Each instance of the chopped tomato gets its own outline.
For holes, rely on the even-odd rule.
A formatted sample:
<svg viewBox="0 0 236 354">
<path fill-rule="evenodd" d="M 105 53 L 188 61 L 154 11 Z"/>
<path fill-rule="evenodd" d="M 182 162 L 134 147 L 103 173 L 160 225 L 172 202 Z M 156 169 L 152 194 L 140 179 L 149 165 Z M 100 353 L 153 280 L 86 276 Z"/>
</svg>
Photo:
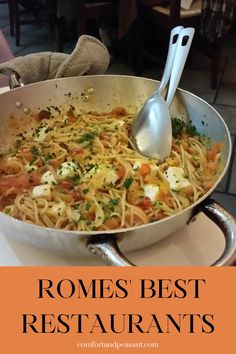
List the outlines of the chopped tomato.
<svg viewBox="0 0 236 354">
<path fill-rule="evenodd" d="M 137 204 L 138 206 L 144 210 L 148 210 L 152 208 L 152 206 L 151 201 L 149 197 L 145 197 L 141 199 Z"/>
<path fill-rule="evenodd" d="M 50 112 L 46 110 L 42 110 L 38 113 L 37 118 L 40 120 L 45 119 L 49 119 L 50 117 Z"/>
<path fill-rule="evenodd" d="M 114 109 L 111 111 L 112 114 L 118 117 L 122 117 L 127 115 L 127 111 L 123 108 L 122 107 L 118 107 Z"/>
<path fill-rule="evenodd" d="M 28 189 L 30 187 L 29 176 L 24 174 L 23 175 L 17 176 L 7 176 L 3 178 L 0 182 L 0 193 L 3 193 L 7 191 L 5 190 L 11 189 L 11 193 L 14 194 L 16 194 L 20 192 L 20 190 L 24 189 Z"/>
<path fill-rule="evenodd" d="M 68 190 L 73 188 L 73 183 L 69 181 L 65 180 L 61 182 L 60 185 L 61 188 L 64 189 Z"/>
<path fill-rule="evenodd" d="M 33 159 L 34 158 L 32 153 L 28 148 L 27 150 L 26 148 L 22 150 L 21 154 L 24 160 L 28 162 L 31 162 Z"/>
<path fill-rule="evenodd" d="M 210 161 L 214 161 L 216 157 L 217 153 L 218 152 L 214 149 L 210 149 L 212 150 L 208 150 L 207 153 L 207 160 Z"/>
<path fill-rule="evenodd" d="M 50 163 L 54 169 L 57 169 L 60 164 L 60 162 L 58 160 L 54 159 L 50 161 Z"/>
<path fill-rule="evenodd" d="M 150 165 L 146 163 L 142 163 L 142 164 L 139 169 L 138 171 L 140 175 L 144 177 L 145 176 L 151 173 L 151 167 Z"/>
<path fill-rule="evenodd" d="M 216 155 L 221 151 L 222 147 L 222 143 L 217 143 L 213 148 L 207 151 L 207 160 L 210 161 L 215 161 Z"/>
<path fill-rule="evenodd" d="M 106 220 L 104 224 L 107 228 L 111 230 L 116 229 L 119 227 L 120 223 L 119 219 L 117 218 L 113 218 Z"/>
<path fill-rule="evenodd" d="M 37 172 L 33 173 L 29 176 L 29 182 L 31 186 L 35 186 L 40 184 L 41 174 Z"/>
<path fill-rule="evenodd" d="M 79 191 L 71 191 L 69 194 L 73 197 L 74 201 L 79 201 L 84 200 L 84 198 L 81 192 Z"/>
<path fill-rule="evenodd" d="M 19 188 L 27 189 L 29 186 L 29 176 L 24 174 L 21 175 L 16 178 L 16 176 L 13 181 L 12 181 L 14 185 L 18 187 Z"/>
<path fill-rule="evenodd" d="M 116 172 L 119 178 L 120 178 L 124 177 L 126 170 L 124 166 L 122 165 L 121 164 L 118 168 L 118 170 Z"/>
<path fill-rule="evenodd" d="M 12 194 L 10 195 L 4 196 L 4 197 L 0 199 L 0 208 L 3 208 L 8 205 L 12 205 L 14 202 L 16 195 Z"/>
<path fill-rule="evenodd" d="M 83 147 L 79 145 L 77 145 L 77 146 L 70 149 L 70 151 L 72 154 L 83 153 L 84 151 Z"/>
<path fill-rule="evenodd" d="M 83 218 L 84 216 L 85 220 L 91 221 L 95 221 L 95 217 L 96 217 L 94 212 L 92 213 L 85 211 L 83 213 Z"/>
</svg>

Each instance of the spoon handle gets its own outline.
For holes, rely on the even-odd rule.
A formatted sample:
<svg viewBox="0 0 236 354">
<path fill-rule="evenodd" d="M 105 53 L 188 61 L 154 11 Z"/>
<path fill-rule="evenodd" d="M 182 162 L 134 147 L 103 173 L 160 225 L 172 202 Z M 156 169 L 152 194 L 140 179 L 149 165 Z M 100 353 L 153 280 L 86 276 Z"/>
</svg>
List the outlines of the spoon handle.
<svg viewBox="0 0 236 354">
<path fill-rule="evenodd" d="M 167 97 L 166 100 L 168 106 L 170 106 L 179 83 L 184 67 L 190 48 L 192 41 L 194 35 L 195 29 L 190 27 L 191 28 L 186 28 L 182 29 L 179 35 L 175 54 L 174 61 L 172 68 Z"/>
<path fill-rule="evenodd" d="M 165 66 L 163 75 L 161 81 L 161 82 L 156 93 L 159 94 L 161 94 L 163 92 L 167 85 L 169 81 L 173 64 L 176 51 L 179 34 L 183 28 L 183 26 L 178 26 L 174 28 L 173 28 L 170 35 L 169 45 L 167 58 Z"/>
</svg>

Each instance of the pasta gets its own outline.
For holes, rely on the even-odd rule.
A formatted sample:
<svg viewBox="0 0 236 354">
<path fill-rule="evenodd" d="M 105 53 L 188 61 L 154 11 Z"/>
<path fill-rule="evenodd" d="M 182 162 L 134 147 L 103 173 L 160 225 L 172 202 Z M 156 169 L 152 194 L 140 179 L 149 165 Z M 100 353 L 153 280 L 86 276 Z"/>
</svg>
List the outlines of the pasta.
<svg viewBox="0 0 236 354">
<path fill-rule="evenodd" d="M 80 112 L 72 106 L 64 113 L 58 109 L 41 111 L 35 117 L 35 127 L 18 135 L 14 149 L 1 155 L 0 162 L 0 210 L 9 215 L 29 223 L 59 229 L 86 231 L 127 228 L 157 221 L 177 213 L 196 201 L 213 186 L 218 176 L 220 156 L 222 147 L 221 143 L 210 144 L 209 140 L 199 135 L 194 127 L 173 118 L 173 142 L 171 155 L 163 163 L 142 156 L 135 150 L 130 137 L 131 126 L 133 115 L 128 113 L 122 108 L 117 108 L 110 112 Z"/>
</svg>

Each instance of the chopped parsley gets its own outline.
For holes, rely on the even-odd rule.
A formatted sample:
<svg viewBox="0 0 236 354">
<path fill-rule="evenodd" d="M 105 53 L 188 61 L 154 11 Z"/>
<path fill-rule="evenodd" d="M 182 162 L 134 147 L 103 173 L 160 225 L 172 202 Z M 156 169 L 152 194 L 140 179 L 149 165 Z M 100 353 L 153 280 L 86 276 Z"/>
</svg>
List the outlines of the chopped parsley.
<svg viewBox="0 0 236 354">
<path fill-rule="evenodd" d="M 91 207 L 93 205 L 89 202 L 87 202 L 86 207 L 87 212 Z"/>
<path fill-rule="evenodd" d="M 76 174 L 72 176 L 68 176 L 68 180 L 76 184 L 79 183 L 81 178 L 80 175 Z"/>
<path fill-rule="evenodd" d="M 172 134 L 174 138 L 176 138 L 180 136 L 184 127 L 185 129 L 186 127 L 186 131 L 189 135 L 194 136 L 198 136 L 200 135 L 197 131 L 195 126 L 191 123 L 187 123 L 187 125 L 185 122 L 178 118 L 172 118 Z"/>
<path fill-rule="evenodd" d="M 85 196 L 89 191 L 89 189 L 87 188 L 85 189 L 83 189 L 82 192 Z"/>
<path fill-rule="evenodd" d="M 47 161 L 52 160 L 55 156 L 55 154 L 51 155 L 53 154 L 48 154 L 44 156 L 44 160 Z M 53 157 L 53 155 L 54 155 L 54 156 Z"/>
<path fill-rule="evenodd" d="M 119 204 L 120 200 L 119 198 L 114 198 L 116 199 L 110 199 L 109 203 L 108 204 L 108 208 L 112 211 L 116 210 L 115 209 L 115 205 L 116 206 Z"/>
<path fill-rule="evenodd" d="M 110 199 L 109 204 L 109 205 L 114 206 L 118 205 L 120 200 L 118 199 L 120 198 L 116 198 L 114 199 Z"/>
<path fill-rule="evenodd" d="M 127 178 L 124 183 L 124 186 L 127 190 L 132 183 L 133 181 L 133 178 Z"/>
<path fill-rule="evenodd" d="M 41 153 L 39 149 L 40 148 L 38 148 L 34 145 L 33 147 L 32 145 L 31 152 L 34 156 L 35 155 L 39 156 Z"/>
<path fill-rule="evenodd" d="M 77 143 L 81 144 L 82 143 L 88 143 L 86 144 L 91 145 L 96 137 L 98 136 L 98 133 L 95 131 L 91 132 L 87 132 L 82 135 L 77 141 Z"/>
</svg>

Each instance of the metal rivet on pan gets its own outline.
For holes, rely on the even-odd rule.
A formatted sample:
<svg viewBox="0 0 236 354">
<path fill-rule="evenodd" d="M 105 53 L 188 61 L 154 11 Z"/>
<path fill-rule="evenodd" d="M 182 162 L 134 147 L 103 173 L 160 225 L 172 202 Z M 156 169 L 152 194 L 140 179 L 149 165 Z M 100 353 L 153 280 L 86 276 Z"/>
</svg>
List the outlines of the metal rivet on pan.
<svg viewBox="0 0 236 354">
<path fill-rule="evenodd" d="M 16 107 L 19 108 L 23 107 L 22 106 L 22 102 L 18 101 L 16 103 Z"/>
<path fill-rule="evenodd" d="M 89 88 L 87 91 L 88 94 L 92 95 L 94 93 L 94 89 L 93 88 Z"/>
<path fill-rule="evenodd" d="M 30 113 L 30 109 L 27 107 L 26 106 L 23 110 L 25 114 L 29 114 Z"/>
<path fill-rule="evenodd" d="M 84 101 L 88 101 L 89 100 L 89 96 L 87 95 L 83 95 L 82 97 Z"/>
<path fill-rule="evenodd" d="M 88 248 L 91 253 L 96 254 L 96 249 L 94 249 L 92 245 L 88 245 L 90 246 Z"/>
</svg>

